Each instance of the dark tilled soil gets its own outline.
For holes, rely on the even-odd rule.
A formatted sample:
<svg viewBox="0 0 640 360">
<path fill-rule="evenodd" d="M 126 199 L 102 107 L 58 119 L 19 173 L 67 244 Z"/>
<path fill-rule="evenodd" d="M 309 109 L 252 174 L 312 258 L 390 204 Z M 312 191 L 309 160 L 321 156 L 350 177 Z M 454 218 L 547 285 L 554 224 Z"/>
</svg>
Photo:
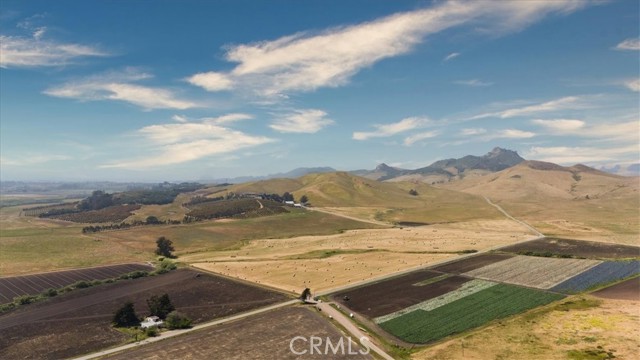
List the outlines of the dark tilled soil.
<svg viewBox="0 0 640 360">
<path fill-rule="evenodd" d="M 631 300 L 640 301 L 640 277 L 636 277 L 606 288 L 596 291 L 591 294 L 599 297 L 608 299 Z"/>
<path fill-rule="evenodd" d="M 482 254 L 480 255 L 474 256 L 438 266 L 431 269 L 434 270 L 449 273 L 459 274 L 474 270 L 485 266 L 491 264 L 511 258 L 514 255 L 506 254 Z"/>
<path fill-rule="evenodd" d="M 419 286 L 414 285 L 423 281 L 444 274 L 428 270 L 421 270 L 405 275 L 358 288 L 337 293 L 332 296 L 333 301 L 342 304 L 352 310 L 367 317 L 372 318 L 388 314 L 457 289 L 466 282 L 470 281 L 470 278 L 462 277 L 456 275 L 427 285 Z M 346 295 L 350 300 L 345 300 Z"/>
<path fill-rule="evenodd" d="M 25 295 L 34 295 L 39 294 L 50 288 L 58 289 L 74 283 L 78 281 L 83 281 L 102 280 L 112 278 L 116 278 L 124 274 L 135 271 L 152 271 L 153 267 L 143 264 L 131 263 L 133 264 L 125 264 L 105 266 L 73 270 L 59 271 L 22 276 L 8 277 L 0 278 L 0 303 L 7 303 L 12 301 L 14 297 Z"/>
<path fill-rule="evenodd" d="M 111 319 L 116 310 L 126 301 L 134 302 L 137 314 L 141 317 L 148 315 L 146 299 L 154 295 L 168 294 L 176 309 L 190 317 L 194 324 L 253 309 L 288 299 L 285 295 L 226 279 L 190 270 L 182 269 L 162 275 L 123 281 L 75 291 L 56 297 L 44 302 L 23 306 L 7 314 L 0 316 L 0 358 L 5 359 L 25 358 L 36 359 L 57 359 L 85 354 L 122 343 L 128 337 L 111 328 Z"/>
<path fill-rule="evenodd" d="M 230 323 L 212 327 L 181 336 L 106 357 L 106 359 L 124 360 L 137 359 L 182 359 L 203 360 L 218 359 L 233 360 L 278 359 L 287 360 L 291 359 L 320 360 L 330 359 L 341 360 L 357 360 L 372 359 L 371 355 L 348 355 L 347 337 L 343 338 L 344 348 L 337 346 L 342 334 L 323 317 L 314 310 L 300 307 L 287 307 L 243 319 Z M 321 343 L 311 355 L 309 339 L 313 336 L 321 339 Z M 291 341 L 297 336 L 301 336 L 308 340 L 298 339 L 293 342 L 293 351 L 306 354 L 296 355 L 291 349 Z M 331 348 L 326 349 L 328 337 L 336 350 L 336 355 Z M 352 345 L 351 352 L 357 352 L 362 348 Z"/>
<path fill-rule="evenodd" d="M 581 257 L 593 259 L 609 259 L 636 258 L 640 257 L 640 247 L 627 245 L 578 240 L 551 238 L 542 238 L 544 239 L 535 240 L 501 248 L 499 251 L 515 253 L 521 253 L 530 251 L 536 253 L 542 253 L 549 252 L 555 255 L 568 255 L 576 257 Z"/>
</svg>

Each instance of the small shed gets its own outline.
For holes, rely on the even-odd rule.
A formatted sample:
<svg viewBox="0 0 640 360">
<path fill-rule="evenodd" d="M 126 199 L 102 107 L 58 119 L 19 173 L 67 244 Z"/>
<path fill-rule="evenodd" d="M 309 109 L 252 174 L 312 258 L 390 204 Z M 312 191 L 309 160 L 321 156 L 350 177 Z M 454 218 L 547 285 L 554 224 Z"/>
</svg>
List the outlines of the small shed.
<svg viewBox="0 0 640 360">
<path fill-rule="evenodd" d="M 162 325 L 163 321 L 157 316 L 150 316 L 145 318 L 143 322 L 140 323 L 140 327 L 144 329 L 152 327 L 156 327 Z"/>
</svg>

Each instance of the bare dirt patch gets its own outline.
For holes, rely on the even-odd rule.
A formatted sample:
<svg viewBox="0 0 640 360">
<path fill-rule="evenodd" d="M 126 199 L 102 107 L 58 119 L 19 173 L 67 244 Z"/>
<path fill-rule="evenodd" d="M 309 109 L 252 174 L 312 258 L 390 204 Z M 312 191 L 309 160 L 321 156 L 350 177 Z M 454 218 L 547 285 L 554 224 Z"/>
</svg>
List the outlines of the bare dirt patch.
<svg viewBox="0 0 640 360">
<path fill-rule="evenodd" d="M 553 255 L 563 255 L 588 258 L 601 259 L 610 259 L 633 258 L 640 257 L 640 247 L 634 246 L 600 242 L 579 240 L 551 238 L 544 238 L 501 248 L 500 251 L 515 253 L 521 253 L 530 252 L 542 254 L 543 253 L 549 253 Z"/>
<path fill-rule="evenodd" d="M 511 258 L 514 255 L 506 254 L 481 254 L 476 256 L 471 257 L 434 267 L 433 270 L 449 273 L 459 274 L 474 270 L 485 266 Z"/>
<path fill-rule="evenodd" d="M 429 299 L 442 295 L 459 288 L 463 284 L 472 279 L 464 277 L 453 276 L 425 285 L 420 284 L 426 280 L 433 279 L 444 274 L 428 270 L 421 270 L 409 274 L 346 291 L 339 292 L 331 296 L 333 300 L 354 311 L 371 318 L 388 314 L 408 307 Z"/>
<path fill-rule="evenodd" d="M 343 351 L 324 353 L 327 338 L 331 339 L 332 344 L 338 344 L 340 337 L 344 335 L 313 310 L 300 307 L 289 307 L 253 316 L 230 323 L 212 327 L 143 347 L 106 357 L 106 359 L 126 360 L 133 359 L 226 359 L 230 360 L 271 359 L 316 359 L 357 360 L 372 359 L 371 355 L 349 355 L 346 344 L 347 338 L 344 338 L 345 346 Z M 313 335 L 324 340 L 319 348 L 323 354 L 310 354 L 309 343 L 300 340 L 294 341 L 294 349 L 298 352 L 306 351 L 305 355 L 295 355 L 290 348 L 290 341 L 297 336 L 302 336 L 308 339 Z M 356 352 L 361 349 L 353 344 L 352 351 Z"/>
<path fill-rule="evenodd" d="M 627 300 L 640 301 L 640 277 L 636 277 L 606 288 L 597 291 L 592 293 L 592 295 L 602 298 L 610 299 Z"/>
<path fill-rule="evenodd" d="M 0 278 L 0 302 L 11 302 L 14 297 L 25 295 L 34 295 L 39 294 L 50 288 L 57 289 L 70 285 L 78 281 L 82 281 L 103 280 L 112 278 L 116 278 L 124 274 L 135 271 L 149 271 L 154 269 L 149 265 L 132 263 L 133 264 L 125 264 L 106 266 L 88 268 L 44 273 L 21 276 Z"/>
<path fill-rule="evenodd" d="M 149 315 L 145 300 L 154 295 L 168 294 L 177 310 L 183 312 L 197 323 L 253 309 L 287 299 L 284 295 L 217 277 L 186 269 L 171 272 L 167 274 L 119 282 L 76 291 L 57 297 L 45 302 L 24 306 L 0 317 L 0 358 L 11 359 L 21 357 L 41 359 L 56 359 L 80 355 L 125 342 L 127 337 L 113 329 L 110 324 L 113 314 L 126 301 L 133 301 L 138 315 L 142 316 Z"/>
</svg>

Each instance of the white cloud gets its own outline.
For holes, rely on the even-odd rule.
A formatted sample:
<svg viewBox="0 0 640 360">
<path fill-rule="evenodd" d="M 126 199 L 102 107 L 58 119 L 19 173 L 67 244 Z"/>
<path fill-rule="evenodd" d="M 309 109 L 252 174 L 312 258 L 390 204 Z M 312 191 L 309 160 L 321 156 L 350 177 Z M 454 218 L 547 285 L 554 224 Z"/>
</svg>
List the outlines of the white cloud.
<svg viewBox="0 0 640 360">
<path fill-rule="evenodd" d="M 449 1 L 427 8 L 388 16 L 360 24 L 329 29 L 316 34 L 298 33 L 274 40 L 248 44 L 235 45 L 228 48 L 226 60 L 239 64 L 228 73 L 210 72 L 196 74 L 187 80 L 193 84 L 211 91 L 225 90 L 238 87 L 248 89 L 262 96 L 272 96 L 293 91 L 311 91 L 321 87 L 335 87 L 347 84 L 353 75 L 379 61 L 408 53 L 424 40 L 426 36 L 438 33 L 450 28 L 473 23 L 473 28 L 496 35 L 519 30 L 553 13 L 564 14 L 570 13 L 590 4 L 586 1 L 565 0 L 547 1 L 497 1 Z"/>
<path fill-rule="evenodd" d="M 166 89 L 149 87 L 130 83 L 152 77 L 149 74 L 137 72 L 131 69 L 119 73 L 111 73 L 89 77 L 83 80 L 67 83 L 60 86 L 50 88 L 44 91 L 45 94 L 53 97 L 70 98 L 85 101 L 114 100 L 128 102 L 146 109 L 178 109 L 182 110 L 197 107 L 199 106 L 191 101 L 178 99 L 172 91 Z"/>
<path fill-rule="evenodd" d="M 59 43 L 54 41 L 41 39 L 45 33 L 45 28 L 40 28 L 35 30 L 31 38 L 0 35 L 0 67 L 5 68 L 32 67 L 61 66 L 73 63 L 76 59 L 84 57 L 98 57 L 111 56 L 108 53 L 95 47 L 85 45 L 70 43 Z"/>
<path fill-rule="evenodd" d="M 482 137 L 482 140 L 488 141 L 490 140 L 502 138 L 515 139 L 521 139 L 530 138 L 536 136 L 536 134 L 532 132 L 515 129 L 506 129 L 502 130 L 499 130 Z"/>
<path fill-rule="evenodd" d="M 462 80 L 454 81 L 454 84 L 463 85 L 473 87 L 485 87 L 493 85 L 493 83 L 491 82 L 482 81 L 478 79 L 472 79 L 468 80 Z"/>
<path fill-rule="evenodd" d="M 631 79 L 624 82 L 624 86 L 628 88 L 629 90 L 637 92 L 640 92 L 640 78 L 636 78 L 638 79 Z"/>
<path fill-rule="evenodd" d="M 472 136 L 485 134 L 487 131 L 486 129 L 482 128 L 465 128 L 461 130 L 460 135 L 465 136 Z"/>
<path fill-rule="evenodd" d="M 142 138 L 142 140 L 150 144 L 154 154 L 147 157 L 133 160 L 128 160 L 102 165 L 101 168 L 119 168 L 136 169 L 172 165 L 197 160 L 209 156 L 232 153 L 236 151 L 274 142 L 276 140 L 267 137 L 250 135 L 242 132 L 207 122 L 192 123 L 188 123 L 153 125 L 145 127 L 137 131 L 136 135 Z"/>
<path fill-rule="evenodd" d="M 636 159 L 640 149 L 640 144 L 631 145 L 613 148 L 587 147 L 532 147 L 524 154 L 525 158 L 556 163 L 564 165 L 572 165 L 578 163 L 597 163 L 606 161 L 619 160 L 629 158 Z"/>
<path fill-rule="evenodd" d="M 207 119 L 207 122 L 211 121 L 212 122 L 218 124 L 230 123 L 245 120 L 249 120 L 254 118 L 254 116 L 249 114 L 239 113 L 231 113 L 233 114 L 229 114 L 221 116 L 215 118 Z"/>
<path fill-rule="evenodd" d="M 410 146 L 417 142 L 430 138 L 436 137 L 439 133 L 438 131 L 426 131 L 428 132 L 423 132 L 406 137 L 404 141 L 404 145 L 406 146 Z"/>
<path fill-rule="evenodd" d="M 508 118 L 528 116 L 544 113 L 549 113 L 563 110 L 580 109 L 588 107 L 585 101 L 581 97 L 575 96 L 570 96 L 552 100 L 547 102 L 503 110 L 495 112 L 485 113 L 473 116 L 464 120 L 472 120 L 492 117 L 503 118 Z"/>
<path fill-rule="evenodd" d="M 269 127 L 281 133 L 315 133 L 319 131 L 323 128 L 334 123 L 335 122 L 327 117 L 327 113 L 321 110 L 313 109 L 305 109 L 301 110 L 296 110 L 291 113 L 280 115 Z"/>
<path fill-rule="evenodd" d="M 617 122 L 611 120 L 601 124 L 589 125 L 582 120 L 568 119 L 542 120 L 537 119 L 531 122 L 544 127 L 552 135 L 571 135 L 581 137 L 620 142 L 638 142 L 640 135 L 640 123 L 638 120 Z"/>
<path fill-rule="evenodd" d="M 532 120 L 532 123 L 542 126 L 550 130 L 560 132 L 569 132 L 584 128 L 585 122 L 581 120 L 573 119 L 558 119 L 548 120 L 540 119 Z"/>
<path fill-rule="evenodd" d="M 5 156 L 0 157 L 0 164 L 4 166 L 23 166 L 41 164 L 48 163 L 52 161 L 61 161 L 70 160 L 73 158 L 67 155 L 49 154 L 31 154 L 27 156 L 22 156 L 11 158 L 3 157 Z"/>
<path fill-rule="evenodd" d="M 188 118 L 182 115 L 174 115 L 173 117 L 172 115 L 172 120 L 173 120 L 180 123 L 185 123 L 189 121 Z"/>
<path fill-rule="evenodd" d="M 453 52 L 446 56 L 443 60 L 445 62 L 449 61 L 461 55 L 459 52 Z"/>
<path fill-rule="evenodd" d="M 615 48 L 617 50 L 627 50 L 636 51 L 640 50 L 640 38 L 630 38 L 625 40 L 618 44 Z"/>
<path fill-rule="evenodd" d="M 221 73 L 213 72 L 208 72 L 204 73 L 199 73 L 192 76 L 186 79 L 190 83 L 194 85 L 199 86 L 203 88 L 208 91 L 217 91 L 228 90 L 233 88 L 233 80 L 227 75 Z"/>
<path fill-rule="evenodd" d="M 367 140 L 371 138 L 382 137 L 387 137 L 411 130 L 423 127 L 431 122 L 429 119 L 422 117 L 408 117 L 398 122 L 389 124 L 380 124 L 372 125 L 378 130 L 370 132 L 354 132 L 352 138 L 355 140 Z"/>
</svg>

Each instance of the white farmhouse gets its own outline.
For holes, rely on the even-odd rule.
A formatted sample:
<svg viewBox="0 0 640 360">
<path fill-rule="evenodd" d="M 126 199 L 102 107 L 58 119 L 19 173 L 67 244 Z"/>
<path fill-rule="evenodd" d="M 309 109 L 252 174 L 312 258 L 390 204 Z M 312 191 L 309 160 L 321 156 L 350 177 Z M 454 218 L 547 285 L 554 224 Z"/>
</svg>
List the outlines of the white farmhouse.
<svg viewBox="0 0 640 360">
<path fill-rule="evenodd" d="M 145 318 L 143 322 L 140 323 L 140 327 L 144 329 L 156 326 L 156 327 L 164 323 L 163 322 L 158 316 L 150 316 Z"/>
</svg>

